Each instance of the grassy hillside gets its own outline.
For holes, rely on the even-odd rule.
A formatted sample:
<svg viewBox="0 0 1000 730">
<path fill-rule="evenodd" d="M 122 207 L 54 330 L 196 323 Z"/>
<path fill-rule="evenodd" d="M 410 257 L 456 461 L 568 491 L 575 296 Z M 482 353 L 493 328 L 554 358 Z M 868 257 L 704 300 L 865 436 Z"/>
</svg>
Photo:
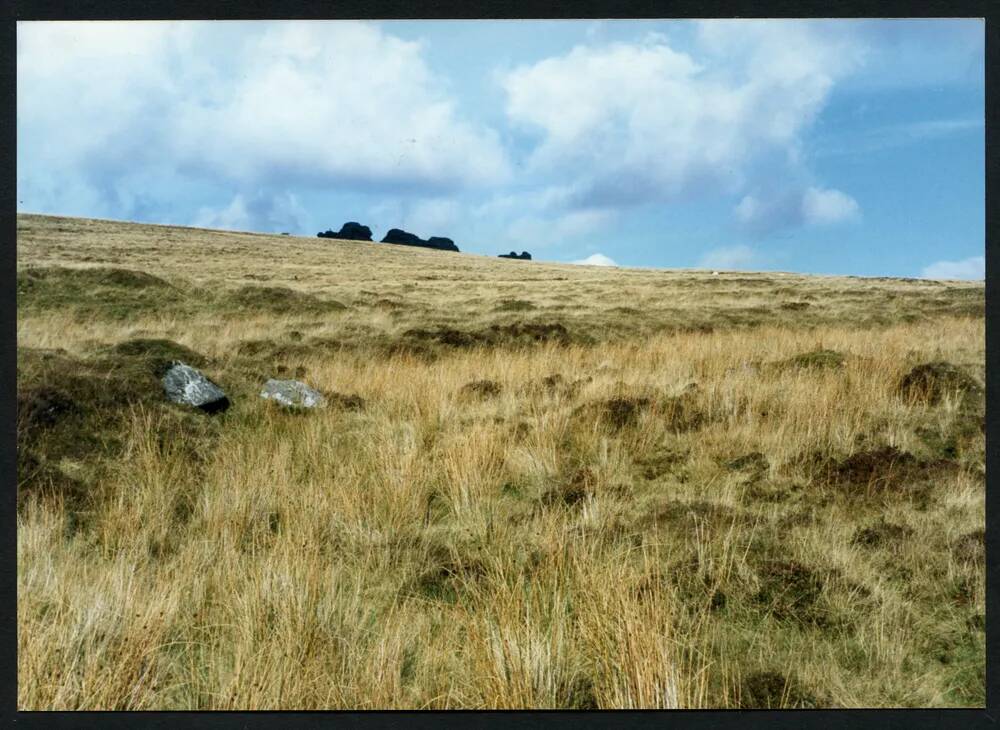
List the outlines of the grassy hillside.
<svg viewBox="0 0 1000 730">
<path fill-rule="evenodd" d="M 984 702 L 984 291 L 981 283 L 591 268 L 507 260 L 386 245 L 18 215 L 18 576 L 19 704 L 22 709 L 197 709 L 982 706 Z M 156 375 L 174 357 L 201 368 L 231 395 L 232 409 L 210 416 L 166 403 Z M 256 396 L 267 377 L 297 377 L 326 393 L 331 405 L 322 411 L 292 414 Z M 933 362 L 924 379 L 906 375 Z"/>
</svg>

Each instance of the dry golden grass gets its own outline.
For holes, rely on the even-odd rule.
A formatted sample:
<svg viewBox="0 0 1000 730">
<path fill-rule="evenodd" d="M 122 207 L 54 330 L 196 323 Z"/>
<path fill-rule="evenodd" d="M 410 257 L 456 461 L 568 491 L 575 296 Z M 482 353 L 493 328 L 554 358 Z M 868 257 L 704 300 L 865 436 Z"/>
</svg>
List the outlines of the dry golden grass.
<svg viewBox="0 0 1000 730">
<path fill-rule="evenodd" d="M 899 379 L 917 363 L 948 361 L 981 381 L 984 376 L 983 286 L 976 284 L 783 275 L 613 270 L 501 260 L 391 246 L 19 215 L 18 268 L 69 267 L 19 277 L 19 404 L 56 391 L 72 402 L 64 418 L 19 424 L 18 597 L 19 706 L 23 709 L 607 708 L 980 706 L 984 705 L 984 444 L 981 393 L 927 402 L 901 396 Z M 234 397 L 231 410 L 212 417 L 169 406 L 131 359 L 107 347 L 144 338 L 168 339 L 205 357 L 205 371 Z M 363 405 L 293 415 L 255 396 L 263 379 L 282 371 L 329 393 L 361 396 Z M 153 274 L 170 285 L 103 278 L 110 266 Z M 801 368 L 788 361 L 819 349 L 842 354 L 842 366 L 813 354 Z M 312 299 L 266 290 L 238 290 L 248 285 L 289 288 Z M 94 401 L 119 381 L 122 393 Z"/>
</svg>

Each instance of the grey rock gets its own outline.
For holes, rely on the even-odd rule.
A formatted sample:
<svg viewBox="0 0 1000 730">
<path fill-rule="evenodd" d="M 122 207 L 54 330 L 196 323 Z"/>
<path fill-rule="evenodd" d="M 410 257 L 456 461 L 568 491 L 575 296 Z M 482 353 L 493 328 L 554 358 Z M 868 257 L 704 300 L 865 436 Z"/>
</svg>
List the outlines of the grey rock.
<svg viewBox="0 0 1000 730">
<path fill-rule="evenodd" d="M 316 235 L 321 238 L 329 238 L 345 240 L 372 241 L 372 233 L 369 227 L 365 226 L 353 221 L 344 224 L 338 233 L 328 229 L 326 232 L 320 232 Z"/>
<path fill-rule="evenodd" d="M 226 410 L 230 406 L 230 402 L 224 391 L 198 370 L 179 361 L 173 361 L 162 379 L 163 388 L 169 400 L 177 404 L 193 406 L 210 413 Z"/>
<path fill-rule="evenodd" d="M 310 408 L 323 407 L 327 404 L 324 396 L 314 389 L 299 381 L 293 380 L 285 380 L 269 379 L 265 384 L 260 394 L 262 398 L 274 400 L 280 404 L 287 407 Z"/>
<path fill-rule="evenodd" d="M 421 247 L 458 252 L 458 248 L 451 239 L 444 237 L 432 236 L 426 241 L 413 234 L 407 232 L 400 229 L 393 228 L 388 231 L 386 235 L 382 240 L 382 243 L 388 243 Z"/>
</svg>

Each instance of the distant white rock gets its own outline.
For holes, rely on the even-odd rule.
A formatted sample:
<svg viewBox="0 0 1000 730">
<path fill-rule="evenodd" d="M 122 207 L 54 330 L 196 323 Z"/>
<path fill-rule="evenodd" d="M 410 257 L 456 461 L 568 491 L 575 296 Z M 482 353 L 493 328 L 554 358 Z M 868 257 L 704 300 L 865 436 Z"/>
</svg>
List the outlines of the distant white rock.
<svg viewBox="0 0 1000 730">
<path fill-rule="evenodd" d="M 326 406 L 326 400 L 322 394 L 302 382 L 294 380 L 285 380 L 269 379 L 264 385 L 260 394 L 261 398 L 273 400 L 284 406 L 294 408 L 317 408 Z"/>
<path fill-rule="evenodd" d="M 616 267 L 619 265 L 614 260 L 609 257 L 599 253 L 596 253 L 584 259 L 572 261 L 571 263 L 577 265 Z"/>
<path fill-rule="evenodd" d="M 712 275 L 714 276 L 718 276 L 720 272 L 716 271 L 712 271 Z"/>
</svg>

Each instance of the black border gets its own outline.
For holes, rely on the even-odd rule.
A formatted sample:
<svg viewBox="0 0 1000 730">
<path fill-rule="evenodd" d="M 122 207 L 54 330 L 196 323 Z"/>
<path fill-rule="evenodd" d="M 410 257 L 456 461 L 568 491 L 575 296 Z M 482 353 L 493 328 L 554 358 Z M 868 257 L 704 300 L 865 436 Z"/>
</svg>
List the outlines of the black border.
<svg viewBox="0 0 1000 730">
<path fill-rule="evenodd" d="M 986 201 L 985 209 L 986 307 L 986 448 L 987 487 L 986 494 L 986 599 L 987 615 L 996 614 L 998 582 L 1000 578 L 997 562 L 998 546 L 995 519 L 1000 511 L 997 492 L 998 484 L 997 474 L 1000 466 L 996 449 L 991 447 L 1000 433 L 1000 420 L 997 412 L 1000 405 L 1000 383 L 989 374 L 1000 372 L 1000 343 L 995 323 L 1000 315 L 996 294 L 1000 276 L 1000 217 L 998 211 L 1000 184 L 1000 149 L 997 144 L 997 132 L 1000 113 L 997 103 L 1000 75 L 1000 35 L 996 14 L 986 21 L 985 84 L 986 103 L 985 108 L 985 179 Z M 987 713 L 996 712 L 1000 704 L 1000 675 L 997 670 L 1000 660 L 997 631 L 987 628 Z"/>
<path fill-rule="evenodd" d="M 216 0 L 205 2 L 194 0 L 80 0 L 21 0 L 15 3 L 14 18 L 24 20 L 86 19 L 314 19 L 330 18 L 415 19 L 560 19 L 634 18 L 817 17 L 985 17 L 990 4 L 985 0 L 850 0 L 840 3 L 818 0 L 613 0 L 581 0 L 577 2 L 528 0 L 433 0 L 417 3 L 404 0 L 340 0 L 333 2 L 318 0 Z"/>
<path fill-rule="evenodd" d="M 989 374 L 1000 373 L 1000 335 L 992 324 L 1000 313 L 993 295 L 1000 280 L 999 219 L 1000 162 L 995 134 L 1000 120 L 996 99 L 1000 69 L 1000 36 L 994 4 L 981 0 L 851 0 L 838 4 L 816 0 L 671 0 L 586 0 L 575 4 L 529 0 L 434 0 L 420 4 L 397 0 L 344 0 L 334 3 L 311 0 L 248 0 L 17 0 L 5 8 L 0 54 L 0 96 L 7 101 L 0 119 L 0 164 L 6 173 L 0 183 L 0 389 L 0 427 L 4 444 L 0 452 L 0 471 L 5 483 L 0 497 L 6 528 L 0 538 L 0 646 L 0 716 L 6 723 L 24 726 L 125 728 L 224 727 L 242 728 L 293 727 L 475 727 L 498 726 L 516 728 L 542 726 L 578 728 L 617 725 L 639 728 L 678 725 L 707 728 L 740 727 L 879 727 L 884 730 L 950 727 L 975 728 L 997 725 L 1000 717 L 1000 658 L 995 630 L 987 630 L 987 709 L 744 711 L 539 711 L 213 712 L 17 712 L 16 707 L 16 446 L 16 20 L 185 19 L 498 19 L 792 17 L 971 17 L 985 18 L 986 168 L 986 229 L 987 499 L 987 616 L 995 612 L 998 591 L 997 536 L 993 517 L 998 514 L 997 477 L 1000 454 L 991 446 L 1000 435 L 1000 383 Z"/>
</svg>

